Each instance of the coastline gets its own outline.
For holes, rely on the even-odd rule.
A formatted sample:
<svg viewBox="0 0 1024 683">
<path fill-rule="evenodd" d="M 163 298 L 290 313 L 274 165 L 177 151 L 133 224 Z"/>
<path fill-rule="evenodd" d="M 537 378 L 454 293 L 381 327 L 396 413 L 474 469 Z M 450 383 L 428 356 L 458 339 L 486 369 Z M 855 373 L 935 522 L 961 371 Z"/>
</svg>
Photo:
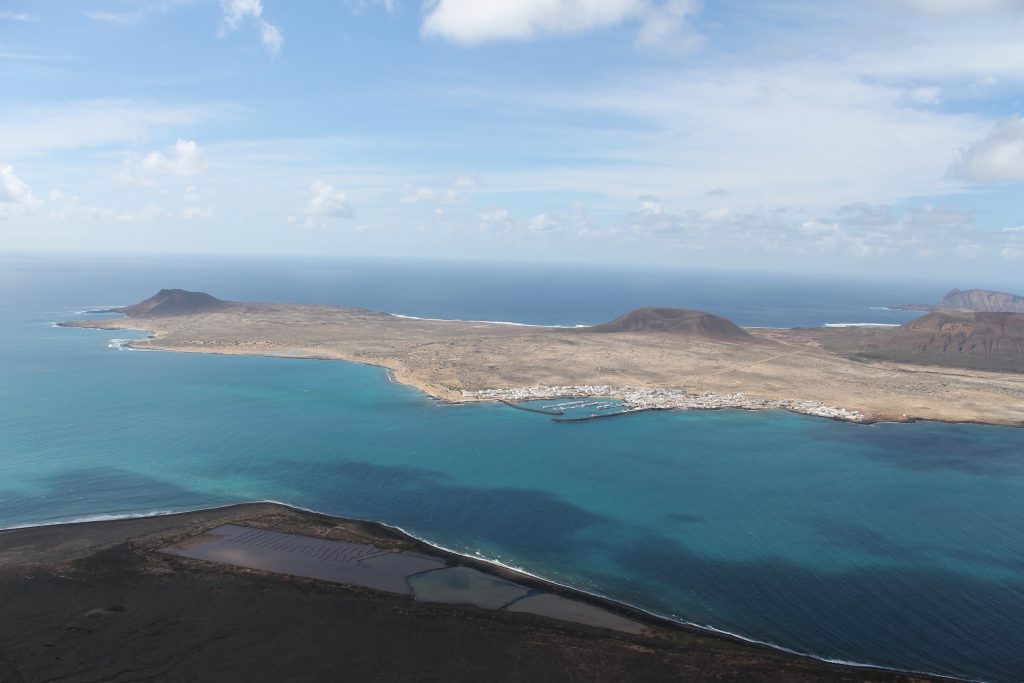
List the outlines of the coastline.
<svg viewBox="0 0 1024 683">
<path fill-rule="evenodd" d="M 594 606 L 636 621 L 648 627 L 646 638 L 665 639 L 666 634 L 677 633 L 721 642 L 793 660 L 813 663 L 832 669 L 833 673 L 859 672 L 858 676 L 876 674 L 901 680 L 967 681 L 971 680 L 929 672 L 905 670 L 866 663 L 841 660 L 806 653 L 712 627 L 671 618 L 595 593 L 543 578 L 520 568 L 477 555 L 462 553 L 420 537 L 398 526 L 379 521 L 338 516 L 274 500 L 260 500 L 187 510 L 128 513 L 117 516 L 21 524 L 0 529 L 0 543 L 17 535 L 30 536 L 40 530 L 47 534 L 58 533 L 61 540 L 61 552 L 65 554 L 55 566 L 60 567 L 87 558 L 109 546 L 117 545 L 112 541 L 66 549 L 77 538 L 88 537 L 91 530 L 99 528 L 114 533 L 119 526 L 131 526 L 131 522 L 141 522 L 161 528 L 167 538 L 181 538 L 193 535 L 197 530 L 194 525 L 183 530 L 174 521 L 187 522 L 198 517 L 220 521 L 245 520 L 247 512 L 266 509 L 286 511 L 311 524 L 355 525 L 380 541 L 396 541 L 417 552 L 436 557 L 459 566 L 467 566 L 495 577 L 511 581 L 561 597 Z M 47 563 L 31 562 L 23 565 L 9 562 L 0 564 L 0 573 L 13 567 L 32 566 L 36 571 Z M 203 527 L 218 526 L 214 521 L 207 521 Z"/>
<path fill-rule="evenodd" d="M 323 355 L 300 355 L 200 349 L 188 349 L 158 346 L 155 342 L 157 338 L 155 334 L 142 328 L 126 328 L 149 333 L 146 341 L 151 343 L 146 346 L 137 346 L 132 340 L 112 339 L 110 347 L 119 350 L 144 351 L 156 351 L 172 353 L 194 353 L 203 355 L 260 357 L 284 359 L 345 362 L 385 369 L 387 381 L 416 389 L 432 400 L 453 405 L 477 403 L 497 403 L 529 412 L 545 414 L 545 411 L 529 409 L 514 405 L 513 401 L 498 397 L 488 398 L 466 395 L 464 391 L 457 395 L 454 390 L 437 387 L 400 374 L 401 370 L 392 366 L 346 358 Z M 709 407 L 651 407 L 634 409 L 614 414 L 638 413 L 659 410 L 749 410 L 753 411 L 770 410 L 781 410 L 799 415 L 825 418 L 841 422 L 866 425 L 881 422 L 907 423 L 927 420 L 923 418 L 900 420 L 870 419 L 862 416 L 850 417 L 812 414 L 793 407 L 771 405 L 755 406 L 728 405 Z M 551 398 L 569 398 L 590 396 L 587 394 L 564 394 Z M 609 393 L 601 397 L 620 399 L 625 397 L 625 393 Z M 553 420 L 557 422 L 572 422 L 597 418 L 582 418 L 570 420 Z M 977 424 L 990 424 L 994 426 L 1015 426 L 1024 427 L 1024 422 L 1020 425 L 1005 425 L 981 422 Z M 521 388 L 514 388 L 496 391 L 516 392 Z M 89 327 L 84 325 L 74 325 L 74 327 Z M 58 322 L 58 326 L 69 327 Z M 99 327 L 89 329 L 108 329 Z"/>
<path fill-rule="evenodd" d="M 508 399 L 507 394 L 522 391 L 527 387 L 500 389 L 480 389 L 470 392 L 463 387 L 441 386 L 423 379 L 396 358 L 369 359 L 338 351 L 297 353 L 292 351 L 238 347 L 207 348 L 208 344 L 184 345 L 162 344 L 160 332 L 145 324 L 146 320 L 123 317 L 103 320 L 78 320 L 55 322 L 57 327 L 93 329 L 106 331 L 127 330 L 145 333 L 146 339 L 130 340 L 117 339 L 118 350 L 153 351 L 229 356 L 246 356 L 346 362 L 384 368 L 389 381 L 414 388 L 435 401 L 454 405 L 481 402 L 501 402 Z M 910 413 L 864 411 L 856 407 L 831 407 L 820 401 L 813 402 L 834 410 L 837 414 L 823 414 L 802 409 L 792 404 L 813 403 L 799 399 L 750 397 L 750 402 L 744 405 L 688 406 L 665 406 L 658 409 L 677 410 L 782 410 L 799 415 L 824 418 L 853 424 L 868 425 L 883 423 L 911 424 L 918 422 L 939 422 L 949 424 L 971 424 L 1024 429 L 1024 412 L 1018 418 L 932 416 Z M 916 372 L 940 374 L 945 369 L 923 366 L 914 368 Z M 786 332 L 783 328 L 757 328 L 767 333 Z M 502 394 L 493 398 L 474 395 L 488 391 Z M 603 397 L 623 399 L 624 393 L 613 393 Z M 663 387 L 634 387 L 643 390 L 663 390 Z M 409 318 L 397 319 L 436 322 Z M 630 412 L 650 412 L 646 409 Z M 983 372 L 973 374 L 984 376 Z"/>
<path fill-rule="evenodd" d="M 90 346 L 94 346 L 98 338 L 91 335 L 79 335 L 81 339 L 91 339 Z M 171 348 L 165 349 L 154 349 L 146 345 L 142 345 L 139 350 L 166 350 L 170 351 L 182 349 Z M 470 558 L 472 559 L 485 561 L 500 567 L 502 566 L 500 562 L 491 562 L 486 560 L 486 558 Z M 390 369 L 384 373 L 388 376 L 388 379 L 394 381 L 394 373 Z M 746 642 L 757 642 L 755 641 L 747 641 L 741 637 L 730 634 L 723 634 L 733 638 L 737 638 L 741 641 Z M 257 355 L 255 354 L 248 353 L 240 354 L 219 354 L 215 350 L 212 354 L 223 355 Z M 204 353 L 212 353 L 208 350 L 190 349 L 188 351 Z M 695 628 L 707 631 L 709 627 L 702 627 L 699 625 L 690 625 Z M 301 356 L 289 355 L 281 356 L 279 355 L 275 357 L 286 357 L 299 358 Z M 656 619 L 662 618 L 655 614 L 653 615 L 648 614 L 648 617 Z M 506 566 L 505 568 L 516 572 L 516 567 L 510 567 Z M 301 357 L 302 358 L 307 358 L 314 359 L 318 357 L 311 355 L 312 356 Z M 137 339 L 134 343 L 144 342 L 147 340 Z M 322 358 L 326 360 L 335 360 L 334 358 L 326 357 Z M 363 364 L 373 365 L 377 366 L 379 364 L 367 363 L 363 362 Z M 451 403 L 464 403 L 467 401 L 455 401 Z M 371 375 L 368 379 L 372 380 L 377 375 Z M 769 647 L 773 647 L 767 643 L 762 643 Z M 603 596 L 595 596 L 600 600 Z M 261 355 L 275 355 L 273 354 L 258 354 Z M 432 546 L 436 548 L 442 548 L 439 546 Z M 827 659 L 823 659 L 823 661 L 832 661 Z M 782 651 L 789 651 L 782 648 L 781 647 Z M 348 361 L 351 362 L 362 362 L 360 361 Z M 378 366 L 381 367 L 387 368 L 387 366 Z M 539 576 L 538 579 L 544 581 Z M 429 544 L 429 541 L 423 540 Z M 413 536 L 411 533 L 407 535 Z M 151 340 L 153 337 L 151 334 Z M 713 631 L 715 629 L 709 629 Z M 125 360 L 130 360 L 126 358 Z M 863 665 L 867 666 L 871 665 Z"/>
</svg>

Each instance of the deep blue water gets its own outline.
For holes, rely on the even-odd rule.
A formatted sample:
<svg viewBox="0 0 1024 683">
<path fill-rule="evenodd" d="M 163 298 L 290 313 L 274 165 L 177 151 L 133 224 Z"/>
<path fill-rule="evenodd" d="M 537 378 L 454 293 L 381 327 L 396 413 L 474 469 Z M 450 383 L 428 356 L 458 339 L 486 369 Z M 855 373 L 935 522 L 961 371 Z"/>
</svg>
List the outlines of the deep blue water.
<svg viewBox="0 0 1024 683">
<path fill-rule="evenodd" d="M 746 324 L 793 325 L 867 321 L 894 314 L 872 306 L 937 299 L 944 287 L 744 279 L 663 273 L 609 273 L 387 264 L 202 262 L 141 264 L 104 258 L 51 261 L 17 256 L 0 262 L 0 527 L 96 516 L 194 508 L 254 499 L 274 499 L 342 515 L 382 520 L 451 549 L 484 556 L 666 615 L 826 657 L 1002 681 L 1024 677 L 1024 430 L 930 423 L 862 426 L 775 412 L 697 412 L 649 413 L 613 420 L 559 426 L 540 415 L 490 405 L 444 406 L 389 381 L 379 368 L 331 362 L 120 351 L 108 348 L 111 332 L 50 327 L 80 308 L 139 300 L 164 285 L 203 289 L 228 298 L 351 304 L 421 316 L 568 324 L 601 321 L 638 305 L 657 303 L 713 310 Z"/>
<path fill-rule="evenodd" d="M 102 256 L 82 257 L 0 255 L 0 307 L 63 306 L 129 303 L 148 297 L 162 287 L 205 291 L 224 299 L 362 306 L 373 310 L 423 317 L 495 320 L 540 324 L 590 324 L 604 322 L 641 306 L 672 306 L 690 308 L 723 315 L 744 326 L 787 327 L 859 322 L 902 323 L 920 314 L 883 309 L 888 305 L 935 302 L 952 286 L 948 283 L 884 282 L 772 276 L 737 276 L 733 274 L 588 267 L 520 266 L 336 261 L 311 259 L 286 261 L 200 257 L 155 260 L 151 258 Z M 963 289 L 976 283 L 960 283 Z"/>
</svg>

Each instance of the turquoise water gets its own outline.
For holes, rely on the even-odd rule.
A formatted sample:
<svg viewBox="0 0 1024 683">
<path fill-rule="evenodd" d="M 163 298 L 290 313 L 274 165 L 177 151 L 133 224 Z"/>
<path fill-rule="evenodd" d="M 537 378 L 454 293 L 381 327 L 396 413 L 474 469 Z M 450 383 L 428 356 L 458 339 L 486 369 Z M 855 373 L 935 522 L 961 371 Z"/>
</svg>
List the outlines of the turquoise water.
<svg viewBox="0 0 1024 683">
<path fill-rule="evenodd" d="M 697 412 L 649 413 L 612 420 L 558 425 L 539 415 L 493 405 L 446 406 L 387 380 L 384 370 L 345 363 L 124 351 L 108 348 L 110 332 L 55 328 L 47 324 L 79 306 L 120 301 L 86 301 L 92 290 L 7 298 L 0 309 L 0 527 L 97 516 L 188 509 L 255 499 L 274 499 L 341 515 L 382 520 L 456 551 L 477 554 L 668 616 L 825 657 L 1001 681 L 1021 680 L 1024 660 L 1024 430 L 931 423 L 861 426 L 776 412 Z"/>
</svg>

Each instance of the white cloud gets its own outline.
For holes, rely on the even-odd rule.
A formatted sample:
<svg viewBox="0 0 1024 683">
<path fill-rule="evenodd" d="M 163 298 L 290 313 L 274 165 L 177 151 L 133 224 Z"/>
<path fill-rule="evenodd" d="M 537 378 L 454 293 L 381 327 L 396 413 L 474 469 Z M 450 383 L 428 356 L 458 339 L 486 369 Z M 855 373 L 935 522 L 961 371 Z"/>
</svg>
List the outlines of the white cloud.
<svg viewBox="0 0 1024 683">
<path fill-rule="evenodd" d="M 39 17 L 25 13 L 11 11 L 0 11 L 0 20 L 6 20 L 24 22 L 39 22 Z"/>
<path fill-rule="evenodd" d="M 146 205 L 141 209 L 135 212 L 119 212 L 116 219 L 122 221 L 138 221 L 142 222 L 155 220 L 169 217 L 170 214 L 154 202 Z"/>
<path fill-rule="evenodd" d="M 211 208 L 205 207 L 190 206 L 182 209 L 179 215 L 185 220 L 190 220 L 207 219 L 211 217 L 213 212 Z"/>
<path fill-rule="evenodd" d="M 839 227 L 837 223 L 831 223 L 816 219 L 812 219 L 801 224 L 800 229 L 803 233 L 810 236 L 831 235 L 835 234 L 839 231 Z"/>
<path fill-rule="evenodd" d="M 639 205 L 636 210 L 639 213 L 645 215 L 660 215 L 662 212 L 662 205 L 660 197 L 652 195 L 643 195 L 638 198 Z"/>
<path fill-rule="evenodd" d="M 954 253 L 958 258 L 974 259 L 984 254 L 986 250 L 984 246 L 978 244 L 969 243 L 958 245 L 954 248 Z"/>
<path fill-rule="evenodd" d="M 614 229 L 602 229 L 594 225 L 584 206 L 577 202 L 571 205 L 567 211 L 558 211 L 552 214 L 543 213 L 535 215 L 526 222 L 525 229 L 530 233 L 542 235 L 555 235 L 574 240 L 583 239 L 594 237 L 614 238 L 618 231 Z"/>
<path fill-rule="evenodd" d="M 807 205 L 824 209 L 868 197 L 877 202 L 894 202 L 914 196 L 942 193 L 962 185 L 946 175 L 955 150 L 978 138 L 988 124 L 979 116 L 947 113 L 941 109 L 921 108 L 908 100 L 906 86 L 890 85 L 851 69 L 799 60 L 744 68 L 676 69 L 630 76 L 588 89 L 516 93 L 512 96 L 538 118 L 566 111 L 582 118 L 586 113 L 617 117 L 614 128 L 567 129 L 556 142 L 559 155 L 582 154 L 603 162 L 533 169 L 519 176 L 519 190 L 555 186 L 575 192 L 604 192 L 619 200 L 630 200 L 641 189 L 672 199 L 686 193 L 712 207 L 717 197 L 703 194 L 704 188 L 727 187 L 736 201 L 754 206 Z M 512 174 L 491 172 L 491 180 L 502 184 Z"/>
<path fill-rule="evenodd" d="M 281 52 L 284 41 L 280 28 L 266 20 L 263 16 L 263 7 L 260 0 L 221 0 L 224 23 L 223 31 L 233 31 L 238 29 L 244 21 L 250 20 L 254 22 L 259 32 L 261 41 L 264 47 L 270 54 L 275 56 Z"/>
<path fill-rule="evenodd" d="M 638 42 L 649 45 L 672 43 L 684 35 L 682 24 L 695 8 L 693 0 L 664 0 L 658 3 L 653 0 L 516 0 L 435 0 L 427 4 L 427 13 L 422 25 L 424 35 L 435 36 L 467 45 L 473 45 L 493 40 L 530 40 L 544 35 L 577 33 L 616 25 L 628 20 L 640 21 L 641 25 Z"/>
<path fill-rule="evenodd" d="M 729 262 L 768 258 L 814 260 L 818 263 L 849 264 L 880 260 L 890 264 L 915 262 L 923 258 L 981 261 L 992 257 L 1008 263 L 1015 250 L 1024 250 L 1024 234 L 1000 230 L 983 230 L 976 226 L 972 213 L 941 205 L 899 209 L 885 205 L 857 203 L 818 213 L 800 208 L 748 208 L 726 204 L 702 208 L 685 208 L 685 202 L 645 194 L 636 198 L 633 210 L 617 216 L 602 205 L 597 218 L 589 216 L 581 203 L 572 203 L 567 211 L 541 210 L 518 217 L 513 207 L 492 206 L 470 214 L 477 225 L 463 223 L 466 214 L 430 208 L 434 227 L 432 235 L 450 234 L 469 239 L 474 232 L 494 244 L 515 245 L 527 250 L 543 245 L 590 245 L 607 253 L 634 252 L 658 255 L 661 260 L 673 258 L 672 254 L 700 253 Z M 731 200 L 718 194 L 718 202 Z"/>
<path fill-rule="evenodd" d="M 479 219 L 485 222 L 503 223 L 509 221 L 509 213 L 507 209 L 501 208 L 503 209 L 496 209 L 479 213 Z"/>
<path fill-rule="evenodd" d="M 429 186 L 419 186 L 406 184 L 400 202 L 407 204 L 411 204 L 432 202 L 439 204 L 455 204 L 464 201 L 464 194 L 468 191 L 482 187 L 482 183 L 476 174 L 460 176 L 451 181 L 448 187 L 437 188 Z"/>
<path fill-rule="evenodd" d="M 322 181 L 316 181 L 311 186 L 309 192 L 309 199 L 304 208 L 305 220 L 307 224 L 312 226 L 320 223 L 321 219 L 330 218 L 351 218 L 355 215 L 354 208 L 348 200 L 346 193 L 337 189 L 331 185 Z"/>
<path fill-rule="evenodd" d="M 40 206 L 42 202 L 32 193 L 28 185 L 15 175 L 13 166 L 6 164 L 0 166 L 0 219 L 21 215 L 33 208 Z"/>
<path fill-rule="evenodd" d="M 9 164 L 0 165 L 0 203 L 20 204 L 27 206 L 36 206 L 41 202 L 33 194 L 27 184 L 15 175 L 13 166 Z"/>
<path fill-rule="evenodd" d="M 1024 180 L 1024 117 L 1014 116 L 999 121 L 985 138 L 969 146 L 961 151 L 960 158 L 951 170 L 951 175 L 975 182 L 994 182 Z"/>
<path fill-rule="evenodd" d="M 170 218 L 172 214 L 157 204 L 151 203 L 145 205 L 138 209 L 120 209 L 84 204 L 78 196 L 54 190 L 49 193 L 49 205 L 48 217 L 52 220 L 58 220 L 133 223 L 149 222 Z"/>
<path fill-rule="evenodd" d="M 911 89 L 908 93 L 908 97 L 913 103 L 927 105 L 936 105 L 942 103 L 942 89 L 938 87 L 932 86 L 930 87 L 921 87 Z"/>
<path fill-rule="evenodd" d="M 63 55 L 5 51 L 0 51 L 0 59 L 16 61 L 39 62 L 63 62 L 70 61 L 69 57 Z"/>
<path fill-rule="evenodd" d="M 508 210 L 504 208 L 481 211 L 478 216 L 480 222 L 479 225 L 481 231 L 490 232 L 502 232 L 512 227 L 512 221 Z"/>
<path fill-rule="evenodd" d="M 1005 228 L 1001 231 L 1003 240 L 999 254 L 1004 260 L 1015 261 L 1024 258 L 1024 225 L 1015 227 Z"/>
<path fill-rule="evenodd" d="M 1019 0 L 904 0 L 904 4 L 915 10 L 926 14 L 944 16 L 961 14 L 984 13 L 1024 9 L 1024 3 Z"/>
<path fill-rule="evenodd" d="M 32 155 L 51 150 L 102 147 L 114 144 L 129 144 L 155 130 L 193 125 L 222 116 L 238 108 L 216 104 L 165 104 L 116 99 L 97 100 L 64 102 L 37 106 L 7 107 L 0 116 L 0 149 L 10 158 L 16 155 Z"/>
<path fill-rule="evenodd" d="M 483 183 L 478 174 L 470 174 L 457 177 L 452 184 L 452 188 L 459 190 L 477 189 L 483 187 Z"/>
<path fill-rule="evenodd" d="M 910 82 L 931 81 L 929 85 L 947 84 L 962 92 L 967 88 L 973 90 L 972 96 L 983 95 L 986 90 L 1021 82 L 1024 77 L 1024 52 L 1021 48 L 1019 23 L 999 15 L 979 14 L 933 24 L 919 25 L 920 21 L 909 22 L 903 33 L 913 32 L 913 36 L 866 50 L 856 50 L 844 60 L 847 67 L 853 67 L 865 76 L 898 81 L 905 79 Z"/>
<path fill-rule="evenodd" d="M 637 43 L 642 46 L 659 48 L 677 52 L 688 51 L 700 45 L 703 39 L 688 26 L 687 19 L 699 9 L 698 0 L 665 0 L 661 5 L 649 4 L 642 11 L 641 16 L 643 23 L 637 35 Z"/>
<path fill-rule="evenodd" d="M 977 229 L 970 214 L 952 208 L 939 206 L 922 206 L 898 213 L 890 207 L 859 203 L 841 207 L 830 217 L 803 219 L 795 212 L 780 210 L 737 211 L 727 207 L 687 211 L 677 214 L 666 211 L 656 197 L 641 197 L 636 208 L 625 217 L 626 233 L 631 240 L 662 248 L 669 246 L 682 250 L 729 254 L 739 253 L 805 255 L 824 254 L 857 258 L 887 257 L 914 258 L 939 253 L 956 258 L 975 258 L 993 249 L 1009 246 L 1000 234 Z"/>
<path fill-rule="evenodd" d="M 137 23 L 152 15 L 163 14 L 182 6 L 192 4 L 196 0 L 154 0 L 140 4 L 133 11 L 106 11 L 100 10 L 86 11 L 85 15 L 94 20 L 124 26 Z"/>
<path fill-rule="evenodd" d="M 264 46 L 270 54 L 275 55 L 279 54 L 283 46 L 284 41 L 282 33 L 278 27 L 261 19 L 259 23 L 260 39 Z"/>
<path fill-rule="evenodd" d="M 145 15 L 140 12 L 120 12 L 98 11 L 85 11 L 86 16 L 96 21 L 113 24 L 124 25 L 128 25 L 136 23 L 142 19 Z"/>
<path fill-rule="evenodd" d="M 404 194 L 401 199 L 401 203 L 417 203 L 433 201 L 436 195 L 435 191 L 429 187 L 415 187 L 407 186 Z"/>
<path fill-rule="evenodd" d="M 378 6 L 383 7 L 388 14 L 394 14 L 398 7 L 398 0 L 346 0 L 346 4 L 353 15 L 361 15 L 369 8 L 373 6 Z"/>
<path fill-rule="evenodd" d="M 948 22 L 929 22 L 901 11 L 886 17 L 893 25 L 869 45 L 854 39 L 879 18 L 874 13 L 851 12 L 849 6 L 799 2 L 787 3 L 790 13 L 807 11 L 797 17 L 774 5 L 770 13 L 787 21 L 802 19 L 801 28 L 779 29 L 779 46 L 768 40 L 756 55 L 741 49 L 726 59 L 648 71 L 628 69 L 570 88 L 456 90 L 452 96 L 483 99 L 499 115 L 510 107 L 547 125 L 537 127 L 538 138 L 548 134 L 548 149 L 526 149 L 549 162 L 529 169 L 488 171 L 488 181 L 506 190 L 539 192 L 556 188 L 568 193 L 601 193 L 619 203 L 645 190 L 676 200 L 705 188 L 724 187 L 748 210 L 758 206 L 808 205 L 820 210 L 866 198 L 881 204 L 964 189 L 963 179 L 947 173 L 959 150 L 982 138 L 994 122 L 988 113 L 1013 102 L 1024 82 L 1024 59 L 1019 24 L 998 15 L 966 17 Z M 808 27 L 822 11 L 828 15 L 820 36 Z M 566 113 L 576 125 L 549 132 Z M 700 200 L 705 207 L 719 201 L 710 195 Z M 583 163 L 558 162 L 576 157 Z"/>
<path fill-rule="evenodd" d="M 327 219 L 302 192 L 318 177 L 357 195 L 359 214 L 399 236 L 410 234 L 436 212 L 457 231 L 472 232 L 480 221 L 512 235 L 543 234 L 543 242 L 584 231 L 613 245 L 616 234 L 650 240 L 649 258 L 658 258 L 663 243 L 694 249 L 831 252 L 839 254 L 966 253 L 979 244 L 994 262 L 1019 234 L 998 229 L 1021 221 L 1000 198 L 978 221 L 1006 220 L 992 230 L 1000 239 L 972 235 L 968 220 L 963 243 L 936 212 L 920 218 L 878 204 L 902 204 L 905 198 L 963 191 L 968 174 L 946 174 L 959 151 L 985 161 L 971 179 L 993 176 L 992 153 L 980 154 L 996 112 L 1005 117 L 1024 81 L 1024 50 L 1005 15 L 970 16 L 932 21 L 899 9 L 887 15 L 887 28 L 864 43 L 859 16 L 873 13 L 821 7 L 821 12 L 855 16 L 844 28 L 813 13 L 796 23 L 792 8 L 812 6 L 811 0 L 751 8 L 745 26 L 757 27 L 769 13 L 778 19 L 744 49 L 728 42 L 729 57 L 653 66 L 654 60 L 596 61 L 587 80 L 571 84 L 542 79 L 516 93 L 516 84 L 480 79 L 482 96 L 463 88 L 447 99 L 485 123 L 454 136 L 429 122 L 423 136 L 396 129 L 380 134 L 382 144 L 414 149 L 423 159 L 450 145 L 455 160 L 477 146 L 490 192 L 469 193 L 481 185 L 477 177 L 416 176 L 396 155 L 367 152 L 377 140 L 284 139 L 216 142 L 194 123 L 224 114 L 224 105 L 168 105 L 147 101 L 51 104 L 33 109 L 15 104 L 0 111 L 0 148 L 35 187 L 40 167 L 55 175 L 40 190 L 58 184 L 99 202 L 121 207 L 107 215 L 127 215 L 95 166 L 120 163 L 108 150 L 133 149 L 133 171 L 139 179 L 175 176 L 164 191 L 131 189 L 133 211 L 150 198 L 167 206 L 175 219 L 214 202 L 217 218 L 244 216 L 269 228 L 255 240 L 287 246 L 271 229 L 276 207 L 290 205 L 300 220 Z M 636 0 L 617 22 L 642 45 L 687 41 L 689 2 Z M 224 15 L 225 30 L 238 29 L 254 44 L 264 5 L 247 1 Z M 178 136 L 200 136 L 212 169 L 189 179 L 187 154 L 164 148 Z M 551 14 L 529 24 L 526 38 L 598 28 L 598 24 Z M 569 5 L 559 0 L 506 2 L 504 11 L 526 13 Z M 576 220 L 558 208 L 585 197 L 596 218 Z M 24 162 L 24 156 L 79 147 L 86 152 Z M 295 185 L 285 177 L 301 162 L 309 173 Z M 843 212 L 832 208 L 862 198 L 873 205 Z M 958 203 L 989 203 L 988 192 L 962 196 Z M 457 196 L 462 204 L 443 213 L 439 207 Z M 427 4 L 423 18 L 450 2 Z M 930 246 L 925 222 L 941 236 Z M 508 136 L 486 136 L 486 128 L 507 130 Z M 188 182 L 203 186 L 201 194 L 184 189 Z M 109 7 L 140 8 L 143 0 Z M 514 154 L 515 164 L 494 162 Z M 780 215 L 776 207 L 802 207 Z M 732 26 L 722 25 L 715 35 L 726 35 Z M 431 96 L 445 84 L 429 83 Z M 636 200 L 644 191 L 659 195 Z"/>
<path fill-rule="evenodd" d="M 163 174 L 178 176 L 193 176 L 204 170 L 206 166 L 206 159 L 195 141 L 179 139 L 175 144 L 167 156 L 158 151 L 152 151 L 143 158 L 140 163 L 141 170 L 146 173 Z"/>
<path fill-rule="evenodd" d="M 551 213 L 544 212 L 523 220 L 514 218 L 507 209 L 501 208 L 484 211 L 478 214 L 480 231 L 507 240 L 529 240 L 531 236 L 541 235 L 566 239 L 577 239 L 595 236 L 611 237 L 616 231 L 607 229 L 603 230 L 596 229 L 582 204 L 574 202 L 568 210 Z"/>
<path fill-rule="evenodd" d="M 542 213 L 532 217 L 527 224 L 527 229 L 535 233 L 545 233 L 553 230 L 557 228 L 557 222 L 544 213 Z"/>
<path fill-rule="evenodd" d="M 276 56 L 280 52 L 284 42 L 280 28 L 263 18 L 263 8 L 260 0 L 221 0 L 223 19 L 221 34 L 239 29 L 245 21 L 252 21 L 257 29 L 262 44 L 269 53 Z M 84 12 L 87 16 L 96 21 L 124 26 L 136 24 L 154 14 L 163 14 L 181 6 L 192 4 L 196 0 L 160 0 L 144 4 L 132 11 L 110 11 L 100 10 Z"/>
<path fill-rule="evenodd" d="M 221 6 L 225 23 L 229 29 L 234 30 L 239 27 L 243 19 L 250 18 L 257 19 L 262 16 L 263 8 L 260 0 L 221 0 Z"/>
</svg>

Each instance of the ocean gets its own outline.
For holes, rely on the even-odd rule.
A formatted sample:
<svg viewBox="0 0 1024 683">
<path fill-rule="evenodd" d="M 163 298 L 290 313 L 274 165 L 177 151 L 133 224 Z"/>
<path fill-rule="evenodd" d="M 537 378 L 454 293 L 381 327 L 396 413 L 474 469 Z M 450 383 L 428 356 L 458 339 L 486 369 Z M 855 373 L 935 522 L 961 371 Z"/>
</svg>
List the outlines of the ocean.
<svg viewBox="0 0 1024 683">
<path fill-rule="evenodd" d="M 953 283 L 865 282 L 596 268 L 336 261 L 7 255 L 0 258 L 0 527 L 184 510 L 263 499 L 392 524 L 437 545 L 514 567 L 668 617 L 825 658 L 996 681 L 1024 679 L 1024 429 L 934 423 L 856 425 L 774 411 L 645 413 L 613 420 L 568 424 L 498 405 L 446 406 L 389 380 L 381 368 L 334 362 L 118 350 L 112 339 L 133 334 L 53 327 L 86 309 L 135 302 L 166 286 L 202 290 L 223 298 L 350 305 L 421 317 L 570 325 L 600 322 L 642 305 L 686 306 L 724 315 L 743 325 L 780 326 L 903 322 L 915 314 L 886 309 L 896 303 L 936 301 Z"/>
</svg>

